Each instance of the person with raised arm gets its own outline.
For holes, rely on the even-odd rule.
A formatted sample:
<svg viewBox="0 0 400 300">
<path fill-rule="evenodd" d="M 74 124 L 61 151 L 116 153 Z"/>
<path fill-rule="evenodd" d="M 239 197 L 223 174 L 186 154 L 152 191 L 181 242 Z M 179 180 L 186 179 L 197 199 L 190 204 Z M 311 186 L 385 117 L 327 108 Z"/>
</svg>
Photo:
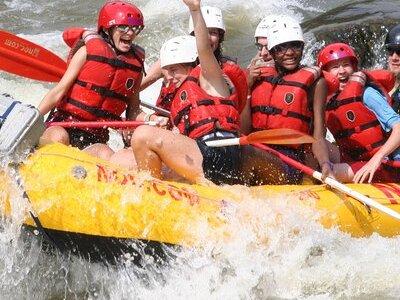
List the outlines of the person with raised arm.
<svg viewBox="0 0 400 300">
<path fill-rule="evenodd" d="M 195 37 L 191 36 L 178 36 L 165 42 L 160 51 L 160 64 L 166 86 L 169 90 L 169 95 L 171 118 L 174 127 L 173 131 L 147 126 L 142 126 L 136 129 L 132 137 L 131 143 L 139 170 L 148 170 L 154 177 L 161 178 L 161 168 L 163 163 L 168 167 L 191 182 L 202 182 L 207 179 L 217 184 L 233 184 L 238 182 L 238 173 L 240 161 L 240 150 L 237 146 L 229 147 L 213 148 L 206 146 L 205 142 L 214 139 L 238 137 L 239 123 L 239 114 L 237 108 L 237 103 L 231 96 L 219 63 L 214 54 L 209 41 L 209 34 L 202 13 L 199 0 L 183 0 L 189 9 L 193 21 Z"/>
<path fill-rule="evenodd" d="M 246 102 L 248 88 L 246 78 L 246 72 L 238 65 L 237 60 L 223 54 L 222 44 L 224 42 L 226 30 L 222 12 L 218 7 L 210 6 L 202 6 L 201 9 L 202 13 L 208 32 L 209 41 L 214 54 L 221 67 L 231 94 L 237 96 L 238 108 L 239 112 L 242 110 Z M 162 74 L 159 60 L 152 65 L 142 82 L 141 89 L 145 88 L 153 83 L 157 80 L 162 77 Z M 169 110 L 169 102 L 162 102 L 163 97 L 160 97 L 157 102 L 157 106 Z M 189 19 L 188 33 L 191 35 L 195 35 L 192 16 Z M 169 93 L 163 84 L 163 92 Z"/>
</svg>

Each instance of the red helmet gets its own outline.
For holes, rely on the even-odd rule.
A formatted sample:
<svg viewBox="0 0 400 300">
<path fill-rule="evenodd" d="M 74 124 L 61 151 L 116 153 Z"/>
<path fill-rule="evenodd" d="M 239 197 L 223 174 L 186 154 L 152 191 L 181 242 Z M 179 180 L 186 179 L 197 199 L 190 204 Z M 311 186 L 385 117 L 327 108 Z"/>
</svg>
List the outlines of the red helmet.
<svg viewBox="0 0 400 300">
<path fill-rule="evenodd" d="M 354 66 L 356 68 L 358 64 L 358 60 L 354 51 L 348 44 L 342 43 L 334 43 L 328 45 L 319 52 L 317 60 L 317 64 L 320 68 L 324 69 L 324 68 L 328 63 L 341 59 L 345 58 L 349 58 L 351 59 Z"/>
<path fill-rule="evenodd" d="M 113 26 L 120 25 L 127 25 L 141 27 L 140 30 L 144 27 L 143 15 L 139 9 L 134 5 L 130 3 L 124 1 L 120 1 L 111 1 L 104 4 L 99 13 L 98 20 L 98 29 L 99 33 L 102 29 L 108 29 Z"/>
</svg>

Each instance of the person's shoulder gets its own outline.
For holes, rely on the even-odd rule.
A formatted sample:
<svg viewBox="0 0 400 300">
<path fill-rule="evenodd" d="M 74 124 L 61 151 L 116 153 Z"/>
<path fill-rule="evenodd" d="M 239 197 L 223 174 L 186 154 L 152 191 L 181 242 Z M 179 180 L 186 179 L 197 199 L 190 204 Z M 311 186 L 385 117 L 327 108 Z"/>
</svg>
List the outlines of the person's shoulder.
<svg viewBox="0 0 400 300">
<path fill-rule="evenodd" d="M 368 86 L 366 86 L 363 93 L 363 103 L 369 107 L 371 107 L 369 108 L 375 107 L 379 104 L 380 105 L 384 102 L 386 102 L 386 100 L 379 90 L 374 87 Z"/>
<path fill-rule="evenodd" d="M 136 44 L 134 44 L 131 46 L 131 50 L 134 54 L 136 56 L 142 60 L 143 62 L 145 58 L 145 49 L 142 47 Z"/>
</svg>

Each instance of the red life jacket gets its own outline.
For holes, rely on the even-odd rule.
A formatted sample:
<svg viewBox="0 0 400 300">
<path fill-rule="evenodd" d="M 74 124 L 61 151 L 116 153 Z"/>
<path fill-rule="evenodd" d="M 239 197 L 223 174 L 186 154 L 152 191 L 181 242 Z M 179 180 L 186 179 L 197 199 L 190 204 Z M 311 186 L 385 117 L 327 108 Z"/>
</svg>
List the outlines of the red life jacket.
<svg viewBox="0 0 400 300">
<path fill-rule="evenodd" d="M 223 57 L 223 61 L 221 65 L 222 72 L 230 79 L 233 84 L 235 89 L 232 94 L 236 94 L 237 99 L 238 103 L 238 109 L 239 113 L 242 111 L 246 103 L 247 99 L 248 90 L 247 77 L 246 73 L 240 67 L 236 62 L 227 57 Z"/>
<path fill-rule="evenodd" d="M 129 99 L 135 92 L 134 87 L 136 82 L 141 79 L 143 68 L 144 53 L 140 51 L 139 47 L 134 45 L 129 53 L 117 55 L 110 45 L 103 40 L 100 36 L 90 38 L 86 43 L 87 53 L 87 60 L 81 69 L 75 82 L 66 95 L 59 104 L 57 108 L 72 114 L 83 120 L 116 119 L 120 119 L 120 115 L 126 110 Z M 75 53 L 75 49 L 71 49 L 71 53 Z"/>
<path fill-rule="evenodd" d="M 74 48 L 74 47 L 80 39 L 81 41 L 82 35 L 87 29 L 78 27 L 73 27 L 65 30 L 64 31 L 62 35 L 62 37 L 64 41 L 70 48 Z"/>
<path fill-rule="evenodd" d="M 239 103 L 237 105 L 239 113 L 243 110 L 247 100 L 248 87 L 246 73 L 233 61 L 229 59 L 224 57 L 224 61 L 221 65 L 221 68 L 224 75 L 228 76 L 234 87 L 231 98 Z M 167 87 L 163 84 L 160 95 L 156 103 L 156 106 L 170 111 L 170 107 L 174 91 L 174 87 L 172 86 Z"/>
<path fill-rule="evenodd" d="M 328 98 L 332 97 L 339 89 L 340 85 L 339 79 L 337 77 L 326 71 L 322 71 L 322 75 L 325 79 L 327 84 L 327 94 Z"/>
<path fill-rule="evenodd" d="M 239 129 L 239 121 L 240 117 L 236 107 L 237 103 L 235 99 L 232 99 L 232 96 L 227 99 L 208 95 L 199 85 L 200 66 L 194 68 L 186 79 L 179 88 L 172 92 L 173 96 L 170 102 L 171 119 L 174 125 L 179 129 L 180 133 L 189 137 L 195 139 L 212 132 L 219 130 L 227 131 L 236 133 Z"/>
<path fill-rule="evenodd" d="M 255 83 L 252 91 L 251 98 L 252 126 L 256 130 L 283 128 L 295 129 L 309 134 L 313 116 L 312 109 L 312 104 L 309 100 L 309 90 L 320 76 L 321 72 L 319 68 L 315 67 L 304 67 L 293 73 L 280 77 L 273 66 L 263 68 L 261 77 Z"/>
<path fill-rule="evenodd" d="M 328 100 L 326 108 L 326 120 L 327 126 L 333 135 L 341 151 L 342 156 L 346 161 L 353 160 L 357 161 L 362 160 L 369 160 L 379 149 L 386 141 L 387 137 L 378 120 L 375 114 L 363 104 L 363 95 L 366 83 L 357 76 L 351 76 L 343 91 L 336 94 Z M 367 76 L 367 85 L 375 88 L 387 95 L 384 86 L 388 86 L 388 82 L 383 84 L 374 78 L 374 72 L 365 72 Z M 389 103 L 390 97 L 386 96 Z"/>
<path fill-rule="evenodd" d="M 173 98 L 176 92 L 176 87 L 172 84 L 167 87 L 166 86 L 164 82 L 163 81 L 161 89 L 160 94 L 156 102 L 156 106 L 169 111 L 171 110 L 171 106 Z"/>
</svg>

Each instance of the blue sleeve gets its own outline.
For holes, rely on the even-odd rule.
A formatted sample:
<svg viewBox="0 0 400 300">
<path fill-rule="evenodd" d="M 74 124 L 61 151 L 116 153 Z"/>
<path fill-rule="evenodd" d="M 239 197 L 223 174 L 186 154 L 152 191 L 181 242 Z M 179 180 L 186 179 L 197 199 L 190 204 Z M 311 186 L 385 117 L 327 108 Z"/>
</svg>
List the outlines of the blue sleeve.
<svg viewBox="0 0 400 300">
<path fill-rule="evenodd" d="M 363 103 L 375 114 L 383 129 L 387 132 L 391 131 L 394 125 L 400 122 L 400 115 L 396 113 L 388 103 L 386 99 L 380 92 L 375 89 L 371 87 L 367 87 L 364 92 L 363 97 Z"/>
</svg>

